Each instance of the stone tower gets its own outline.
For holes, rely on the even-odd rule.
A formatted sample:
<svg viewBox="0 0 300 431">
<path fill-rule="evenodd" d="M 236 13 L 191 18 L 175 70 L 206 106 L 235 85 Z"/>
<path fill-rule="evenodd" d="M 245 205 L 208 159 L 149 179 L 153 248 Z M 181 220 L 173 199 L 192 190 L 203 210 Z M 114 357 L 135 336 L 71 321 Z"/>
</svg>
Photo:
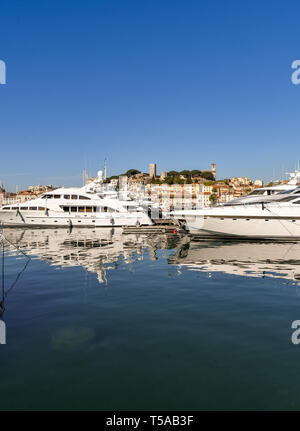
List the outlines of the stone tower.
<svg viewBox="0 0 300 431">
<path fill-rule="evenodd" d="M 214 177 L 215 180 L 216 178 L 216 165 L 217 164 L 213 163 L 211 165 L 211 171 Z"/>
<path fill-rule="evenodd" d="M 149 174 L 150 178 L 156 177 L 156 165 L 155 163 L 151 163 L 150 165 L 149 163 Z"/>
</svg>

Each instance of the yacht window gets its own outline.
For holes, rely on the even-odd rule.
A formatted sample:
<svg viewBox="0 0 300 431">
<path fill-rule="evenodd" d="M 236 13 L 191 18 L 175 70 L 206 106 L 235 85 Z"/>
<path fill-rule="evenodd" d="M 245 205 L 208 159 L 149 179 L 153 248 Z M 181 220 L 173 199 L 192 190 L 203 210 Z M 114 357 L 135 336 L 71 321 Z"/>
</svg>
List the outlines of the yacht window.
<svg viewBox="0 0 300 431">
<path fill-rule="evenodd" d="M 108 212 L 108 207 L 103 207 L 103 211 L 105 212 Z"/>
<path fill-rule="evenodd" d="M 37 207 L 29 207 L 29 210 L 37 210 Z"/>
<path fill-rule="evenodd" d="M 64 195 L 64 199 L 70 199 L 70 195 Z"/>
<path fill-rule="evenodd" d="M 38 207 L 39 212 L 40 211 L 44 211 L 46 209 L 43 207 Z"/>
<path fill-rule="evenodd" d="M 69 207 L 64 206 L 63 209 L 64 212 L 69 212 Z"/>
<path fill-rule="evenodd" d="M 3 207 L 3 210 L 10 210 L 10 207 Z"/>
<path fill-rule="evenodd" d="M 60 199 L 61 195 L 54 195 L 54 199 Z"/>
<path fill-rule="evenodd" d="M 77 212 L 77 207 L 69 207 L 71 208 L 71 212 Z"/>
<path fill-rule="evenodd" d="M 93 207 L 86 207 L 86 212 L 92 212 L 93 211 Z"/>
<path fill-rule="evenodd" d="M 24 210 L 28 210 L 28 207 L 22 207 L 19 209 Z"/>
<path fill-rule="evenodd" d="M 283 194 L 290 194 L 291 192 L 291 190 L 289 189 L 284 191 L 283 191 L 279 193 L 280 195 Z"/>
<path fill-rule="evenodd" d="M 97 211 L 97 207 L 93 207 L 93 212 L 96 212 Z"/>
<path fill-rule="evenodd" d="M 90 198 L 89 197 L 81 196 L 80 194 L 79 199 L 82 200 L 90 200 Z"/>
<path fill-rule="evenodd" d="M 19 207 L 13 207 L 10 209 L 15 210 L 19 209 L 17 208 Z"/>
<path fill-rule="evenodd" d="M 293 204 L 300 204 L 300 199 L 298 200 L 293 202 Z"/>
<path fill-rule="evenodd" d="M 72 194 L 71 199 L 78 199 L 78 196 L 77 195 L 73 195 Z"/>
<path fill-rule="evenodd" d="M 80 212 L 84 212 L 85 208 L 86 207 L 78 207 L 78 211 Z"/>
<path fill-rule="evenodd" d="M 293 194 L 292 196 L 290 196 L 280 199 L 280 202 L 285 202 L 290 201 L 296 198 L 295 197 Z"/>
<path fill-rule="evenodd" d="M 41 197 L 44 199 L 49 199 L 53 198 L 53 195 L 49 194 L 47 194 Z"/>
<path fill-rule="evenodd" d="M 265 193 L 265 190 L 255 190 L 251 192 L 251 194 L 250 192 L 248 196 L 257 195 L 261 195 Z"/>
</svg>

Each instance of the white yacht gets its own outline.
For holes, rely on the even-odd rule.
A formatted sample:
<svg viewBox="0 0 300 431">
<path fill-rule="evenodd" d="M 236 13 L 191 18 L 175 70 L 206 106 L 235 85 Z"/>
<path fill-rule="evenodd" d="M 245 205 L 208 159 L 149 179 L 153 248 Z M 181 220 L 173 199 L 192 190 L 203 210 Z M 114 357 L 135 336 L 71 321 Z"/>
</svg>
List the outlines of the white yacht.
<svg viewBox="0 0 300 431">
<path fill-rule="evenodd" d="M 71 226 L 102 227 L 142 225 L 149 225 L 153 224 L 151 219 L 143 207 L 141 207 L 138 201 L 132 199 L 127 195 L 118 197 L 116 192 L 113 193 L 105 192 L 103 188 L 103 176 L 102 171 L 98 171 L 98 176 L 94 181 L 80 188 L 59 188 L 53 191 L 45 193 L 37 198 L 19 204 L 5 205 L 0 208 L 0 223 L 4 226 Z"/>
<path fill-rule="evenodd" d="M 291 179 L 288 184 L 273 187 L 258 189 L 251 194 L 241 198 L 230 201 L 225 204 L 212 207 L 195 210 L 189 210 L 179 213 L 174 213 L 173 216 L 184 221 L 188 230 L 192 234 L 207 238 L 224 237 L 247 238 L 260 239 L 264 238 L 271 239 L 300 239 L 300 187 L 296 185 L 298 184 L 300 172 L 290 173 Z M 257 195 L 257 191 L 262 192 Z"/>
<path fill-rule="evenodd" d="M 238 237 L 258 239 L 260 238 L 277 239 L 300 239 L 300 187 L 294 192 L 277 196 L 276 200 L 268 202 L 265 201 L 238 205 L 217 206 L 193 211 L 185 211 L 184 218 L 189 232 L 203 237 Z"/>
</svg>

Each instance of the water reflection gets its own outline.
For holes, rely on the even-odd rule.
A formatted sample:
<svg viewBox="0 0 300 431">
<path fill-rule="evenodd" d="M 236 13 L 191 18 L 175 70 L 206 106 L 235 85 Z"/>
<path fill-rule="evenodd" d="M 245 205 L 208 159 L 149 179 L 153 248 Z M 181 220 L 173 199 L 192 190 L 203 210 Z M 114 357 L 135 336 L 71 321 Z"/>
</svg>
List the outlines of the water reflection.
<svg viewBox="0 0 300 431">
<path fill-rule="evenodd" d="M 175 254 L 168 259 L 169 264 L 177 264 L 179 269 L 184 268 L 188 270 L 206 272 L 210 276 L 217 272 L 221 272 L 233 275 L 252 277 L 260 277 L 283 278 L 294 281 L 300 285 L 300 242 L 291 243 L 269 242 L 231 242 L 209 241 L 205 242 L 189 241 L 186 237 L 178 246 Z"/>
<path fill-rule="evenodd" d="M 15 246 L 19 247 L 21 250 L 25 250 L 27 255 L 31 256 L 35 256 L 51 265 L 57 266 L 59 268 L 81 266 L 87 270 L 96 273 L 99 283 L 107 283 L 107 271 L 117 268 L 120 258 L 130 266 L 138 261 L 143 260 L 145 249 L 149 250 L 149 255 L 151 260 L 157 260 L 157 249 L 172 248 L 176 246 L 176 238 L 166 235 L 148 235 L 123 234 L 122 228 L 71 229 L 26 229 L 12 228 L 4 230 L 7 250 L 12 254 L 16 253 Z"/>
<path fill-rule="evenodd" d="M 107 276 L 109 271 L 117 269 L 120 263 L 124 262 L 131 269 L 135 263 L 144 259 L 146 252 L 147 259 L 155 261 L 158 257 L 158 249 L 174 249 L 168 256 L 168 263 L 177 267 L 179 274 L 184 267 L 186 270 L 206 272 L 211 277 L 216 271 L 234 275 L 252 277 L 268 277 L 283 278 L 300 283 L 300 243 L 260 242 L 214 241 L 193 241 L 187 236 L 180 237 L 172 234 L 158 234 L 154 235 L 128 234 L 124 235 L 121 228 L 100 228 L 92 229 L 86 228 L 70 230 L 62 228 L 56 229 L 33 229 L 9 228 L 4 231 L 7 252 L 14 255 L 19 254 L 15 246 L 32 258 L 36 257 L 58 268 L 81 266 L 87 270 L 97 274 L 98 282 L 107 284 Z"/>
</svg>

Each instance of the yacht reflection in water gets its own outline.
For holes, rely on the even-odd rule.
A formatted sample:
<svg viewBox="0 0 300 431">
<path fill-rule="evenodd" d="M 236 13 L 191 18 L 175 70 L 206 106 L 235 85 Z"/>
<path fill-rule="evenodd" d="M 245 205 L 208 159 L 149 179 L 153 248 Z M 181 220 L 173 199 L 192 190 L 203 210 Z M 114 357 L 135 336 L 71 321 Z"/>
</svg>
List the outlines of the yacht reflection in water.
<svg viewBox="0 0 300 431">
<path fill-rule="evenodd" d="M 92 230 L 88 228 L 78 228 L 71 230 L 66 228 L 50 229 L 6 228 L 4 231 L 5 238 L 12 244 L 17 245 L 18 248 L 25 251 L 31 257 L 35 256 L 51 265 L 61 268 L 68 267 L 81 266 L 87 270 L 96 273 L 99 283 L 107 283 L 106 275 L 108 270 L 116 269 L 121 258 L 126 264 L 131 265 L 137 261 L 143 260 L 145 250 L 148 250 L 151 259 L 156 261 L 156 253 L 157 249 L 161 249 L 174 247 L 174 238 L 170 238 L 166 235 L 155 235 L 149 236 L 145 235 L 129 234 L 124 235 L 121 228 L 96 228 Z M 14 249 L 6 243 L 8 249 L 11 253 L 15 253 Z"/>
<path fill-rule="evenodd" d="M 36 257 L 58 268 L 81 266 L 88 271 L 96 273 L 99 283 L 107 283 L 107 272 L 117 268 L 123 263 L 129 266 L 130 271 L 135 262 L 145 259 L 157 260 L 157 249 L 173 249 L 168 260 L 169 264 L 176 265 L 178 269 L 184 268 L 188 270 L 206 272 L 211 277 L 216 271 L 234 275 L 252 277 L 267 277 L 284 278 L 295 282 L 300 285 L 300 242 L 289 243 L 275 242 L 248 242 L 226 241 L 191 241 L 189 237 L 185 236 L 179 239 L 177 235 L 158 234 L 154 235 L 138 234 L 122 234 L 122 228 L 78 228 L 71 230 L 67 228 L 54 229 L 6 228 L 4 232 L 6 253 L 17 255 L 22 251 L 32 258 Z"/>
<path fill-rule="evenodd" d="M 168 259 L 170 264 L 175 264 L 188 270 L 206 272 L 210 277 L 216 272 L 221 272 L 233 275 L 252 277 L 263 277 L 284 278 L 293 281 L 300 286 L 300 242 L 289 243 L 251 242 L 238 242 L 234 241 L 230 242 L 212 241 L 189 241 L 184 239 L 174 255 Z"/>
</svg>

